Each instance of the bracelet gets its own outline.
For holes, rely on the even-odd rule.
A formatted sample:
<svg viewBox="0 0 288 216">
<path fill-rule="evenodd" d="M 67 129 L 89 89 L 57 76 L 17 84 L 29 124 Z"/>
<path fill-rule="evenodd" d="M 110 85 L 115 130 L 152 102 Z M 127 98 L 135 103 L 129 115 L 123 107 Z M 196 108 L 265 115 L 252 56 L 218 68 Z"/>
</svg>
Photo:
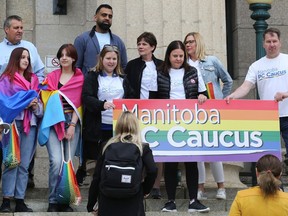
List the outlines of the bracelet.
<svg viewBox="0 0 288 216">
<path fill-rule="evenodd" d="M 76 127 L 76 123 L 72 122 L 71 122 L 67 125 L 70 126 Z"/>
</svg>

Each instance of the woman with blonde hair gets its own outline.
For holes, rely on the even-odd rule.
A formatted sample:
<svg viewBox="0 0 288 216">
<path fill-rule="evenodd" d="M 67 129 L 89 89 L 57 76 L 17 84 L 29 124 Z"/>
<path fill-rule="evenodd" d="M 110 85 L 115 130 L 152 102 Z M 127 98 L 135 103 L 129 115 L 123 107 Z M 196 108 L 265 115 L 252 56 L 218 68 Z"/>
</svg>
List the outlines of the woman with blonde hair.
<svg viewBox="0 0 288 216">
<path fill-rule="evenodd" d="M 90 70 L 85 79 L 83 87 L 82 98 L 84 106 L 83 129 L 83 161 L 82 166 L 78 169 L 77 173 L 81 170 L 86 173 L 86 160 L 97 160 L 102 151 L 102 147 L 113 135 L 112 124 L 113 110 L 115 106 L 113 103 L 113 99 L 133 98 L 133 92 L 127 79 L 122 73 L 122 70 L 120 64 L 120 54 L 117 46 L 106 44 L 100 53 L 99 60 L 96 66 Z"/>
<path fill-rule="evenodd" d="M 217 57 L 211 55 L 207 55 L 203 38 L 198 32 L 190 32 L 184 37 L 184 42 L 188 56 L 188 61 L 189 65 L 194 66 L 201 74 L 205 83 L 208 93 L 210 99 L 222 99 L 227 96 L 230 92 L 232 87 L 233 81 L 229 74 L 220 61 Z M 210 165 L 213 176 L 217 184 L 218 188 L 216 196 L 217 199 L 226 199 L 226 194 L 224 186 L 224 174 L 222 162 L 211 162 Z M 204 193 L 204 184 L 206 180 L 205 166 L 203 162 L 198 162 L 197 164 L 199 172 L 198 192 L 197 196 L 199 200 L 207 199 Z"/>
<path fill-rule="evenodd" d="M 260 216 L 271 215 L 288 215 L 288 194 L 283 192 L 279 188 L 281 184 L 280 178 L 282 174 L 282 164 L 276 156 L 272 155 L 265 155 L 260 158 L 256 164 L 256 173 L 258 184 L 258 186 L 243 190 L 238 192 L 234 200 L 230 209 L 229 216 L 255 216 L 262 215 Z"/>
<path fill-rule="evenodd" d="M 99 215 L 119 216 L 140 216 L 145 215 L 143 203 L 143 198 L 148 196 L 153 186 L 157 173 L 157 168 L 153 158 L 152 152 L 148 144 L 142 144 L 141 133 L 138 120 L 134 114 L 128 111 L 124 111 L 119 117 L 115 129 L 115 136 L 111 138 L 103 148 L 102 154 L 97 163 L 90 188 L 87 207 L 88 212 L 92 212 Z M 122 198 L 121 192 L 118 198 L 114 198 L 104 193 L 100 188 L 103 181 L 101 175 L 103 175 L 103 163 L 107 161 L 107 154 L 111 153 L 111 149 L 117 149 L 121 150 L 121 157 L 127 156 L 130 154 L 129 150 L 134 150 L 133 145 L 136 145 L 138 150 L 137 153 L 140 154 L 142 167 L 138 184 L 140 184 L 139 191 L 131 196 Z M 143 182 L 141 176 L 142 170 L 145 170 L 145 176 Z M 98 201 L 98 210 L 95 206 Z M 128 187 L 123 190 L 128 190 Z"/>
</svg>

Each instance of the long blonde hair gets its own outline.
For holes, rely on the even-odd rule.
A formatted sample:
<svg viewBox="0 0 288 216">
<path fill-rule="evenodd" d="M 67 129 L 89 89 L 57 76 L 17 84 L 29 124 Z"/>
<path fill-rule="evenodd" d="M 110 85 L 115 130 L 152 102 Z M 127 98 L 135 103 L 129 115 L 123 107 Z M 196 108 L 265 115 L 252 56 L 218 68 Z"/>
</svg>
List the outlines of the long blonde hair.
<svg viewBox="0 0 288 216">
<path fill-rule="evenodd" d="M 115 129 L 115 136 L 112 137 L 107 143 L 104 147 L 102 153 L 104 154 L 105 151 L 110 144 L 118 142 L 127 143 L 132 143 L 136 145 L 139 149 L 142 156 L 143 151 L 142 146 L 141 132 L 138 120 L 134 114 L 128 111 L 124 111 L 120 116 L 117 121 L 117 123 Z"/>
<path fill-rule="evenodd" d="M 187 34 L 184 39 L 184 43 L 185 45 L 185 40 L 186 42 L 188 36 L 193 36 L 196 43 L 196 49 L 195 54 L 197 59 L 200 60 L 204 60 L 207 55 L 206 53 L 206 49 L 203 37 L 199 34 L 201 33 L 195 32 L 191 32 Z"/>
</svg>

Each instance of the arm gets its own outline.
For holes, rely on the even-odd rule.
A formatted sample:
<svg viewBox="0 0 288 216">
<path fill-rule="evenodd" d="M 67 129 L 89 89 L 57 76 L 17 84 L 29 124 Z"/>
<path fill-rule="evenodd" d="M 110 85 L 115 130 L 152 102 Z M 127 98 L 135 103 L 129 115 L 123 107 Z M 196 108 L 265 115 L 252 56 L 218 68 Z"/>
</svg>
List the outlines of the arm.
<svg viewBox="0 0 288 216">
<path fill-rule="evenodd" d="M 101 175 L 101 170 L 104 158 L 104 157 L 102 154 L 101 157 L 97 161 L 95 169 L 93 176 L 93 179 L 90 186 L 88 196 L 87 208 L 88 212 L 92 212 L 95 205 L 98 199 L 99 191 L 99 187 Z"/>
<path fill-rule="evenodd" d="M 143 192 L 144 196 L 150 193 L 157 175 L 157 168 L 153 157 L 152 152 L 148 144 L 144 144 L 143 151 L 142 159 L 143 163 L 146 173 L 143 184 Z"/>
<path fill-rule="evenodd" d="M 233 82 L 233 81 L 227 70 L 224 67 L 218 58 L 215 57 L 215 58 L 213 62 L 215 66 L 217 69 L 217 75 L 223 83 L 222 93 L 224 98 L 230 93 L 232 88 Z"/>
<path fill-rule="evenodd" d="M 240 87 L 239 87 L 232 93 L 226 97 L 224 98 L 228 104 L 231 99 L 235 99 L 242 98 L 247 95 L 252 88 L 254 88 L 255 85 L 252 82 L 245 80 Z"/>
<path fill-rule="evenodd" d="M 103 111 L 104 109 L 104 105 L 105 101 L 103 101 L 99 100 L 97 96 L 98 88 L 98 84 L 97 77 L 95 74 L 95 72 L 90 72 L 86 77 L 84 83 L 82 91 L 82 100 L 85 107 L 85 109 L 89 110 L 91 112 L 97 111 L 98 110 Z"/>
<path fill-rule="evenodd" d="M 68 127 L 65 133 L 64 139 L 65 138 L 69 140 L 73 139 L 74 137 L 75 132 L 75 128 L 77 124 L 78 120 L 78 117 L 75 111 L 73 111 L 72 118 L 71 117 L 71 121 L 72 122 L 68 123 Z"/>
<path fill-rule="evenodd" d="M 76 63 L 76 67 L 81 69 L 82 71 L 83 65 L 84 52 L 86 47 L 84 46 L 86 45 L 84 40 L 83 37 L 78 36 L 78 37 L 75 38 L 74 45 L 77 51 L 78 57 L 78 59 Z"/>
</svg>

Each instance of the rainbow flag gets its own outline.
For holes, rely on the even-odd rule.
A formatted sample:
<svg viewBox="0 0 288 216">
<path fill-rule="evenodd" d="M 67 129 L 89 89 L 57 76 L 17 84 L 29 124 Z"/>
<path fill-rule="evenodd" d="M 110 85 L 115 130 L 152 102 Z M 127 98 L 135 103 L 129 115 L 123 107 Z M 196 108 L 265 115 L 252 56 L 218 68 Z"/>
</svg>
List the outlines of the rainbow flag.
<svg viewBox="0 0 288 216">
<path fill-rule="evenodd" d="M 112 100 L 116 107 L 113 111 L 113 126 L 115 126 L 118 117 L 124 110 L 128 110 L 134 113 L 139 120 L 143 141 L 149 143 L 156 161 L 161 162 L 210 161 L 256 161 L 262 156 L 266 154 L 273 154 L 281 159 L 281 147 L 279 125 L 278 103 L 266 100 L 231 100 L 228 105 L 225 100 L 208 100 L 203 104 L 199 105 L 197 100 L 150 100 L 129 100 Z"/>
<path fill-rule="evenodd" d="M 208 98 L 211 99 L 215 99 L 215 96 L 214 92 L 213 83 L 212 82 L 208 82 L 207 84 L 206 82 L 206 87 L 208 94 Z"/>
<path fill-rule="evenodd" d="M 78 184 L 76 178 L 71 158 L 68 162 L 64 161 L 63 161 L 61 170 L 58 177 L 58 183 L 56 187 L 56 194 L 58 203 L 64 204 L 68 204 L 70 203 L 75 205 L 79 205 L 82 199 Z"/>
<path fill-rule="evenodd" d="M 17 167 L 20 163 L 20 144 L 19 135 L 15 121 L 11 124 L 11 126 L 10 131 L 6 134 L 3 135 L 3 143 L 2 141 L 3 149 L 3 164 L 8 168 L 12 168 L 10 169 Z"/>
</svg>

